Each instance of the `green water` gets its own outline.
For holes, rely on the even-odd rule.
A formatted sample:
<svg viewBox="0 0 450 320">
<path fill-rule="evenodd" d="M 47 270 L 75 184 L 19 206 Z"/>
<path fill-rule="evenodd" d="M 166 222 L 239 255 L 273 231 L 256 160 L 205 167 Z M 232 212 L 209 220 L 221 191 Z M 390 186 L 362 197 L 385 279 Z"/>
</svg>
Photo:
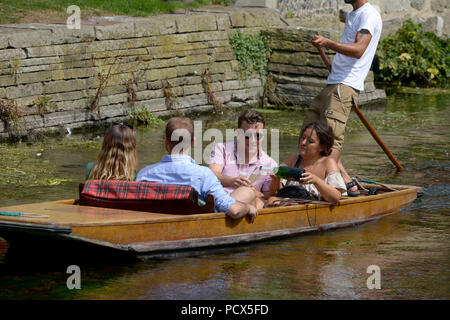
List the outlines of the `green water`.
<svg viewBox="0 0 450 320">
<path fill-rule="evenodd" d="M 449 239 L 450 219 L 450 165 L 449 158 L 450 126 L 450 94 L 446 91 L 412 90 L 406 93 L 390 93 L 387 106 L 362 110 L 366 116 L 405 169 L 397 175 L 392 164 L 353 113 L 349 123 L 343 153 L 343 160 L 350 174 L 388 183 L 423 186 L 424 195 L 399 212 L 362 226 L 261 243 L 198 255 L 161 260 L 112 265 L 82 265 L 81 290 L 68 290 L 66 286 L 67 274 L 65 265 L 57 261 L 49 266 L 41 261 L 34 261 L 19 270 L 9 268 L 4 256 L 0 256 L 0 299 L 443 299 L 450 299 L 450 243 Z M 0 206 L 54 200 L 77 198 L 78 183 L 83 182 L 85 164 L 95 160 L 104 130 L 99 130 L 69 137 L 50 138 L 27 145 L 0 145 Z M 268 127 L 280 129 L 280 161 L 295 149 L 298 127 L 302 122 L 304 114 L 300 111 L 281 111 L 265 113 Z M 138 127 L 137 133 L 140 167 L 158 161 L 164 153 L 162 127 L 152 128 Z M 378 265 L 381 271 L 381 290 L 368 290 L 366 283 L 368 276 L 367 267 L 371 265 Z M 235 113 L 208 121 L 202 116 L 204 128 L 215 127 L 223 128 L 238 121 Z M 0 253 L 8 245 L 0 239 Z"/>
</svg>

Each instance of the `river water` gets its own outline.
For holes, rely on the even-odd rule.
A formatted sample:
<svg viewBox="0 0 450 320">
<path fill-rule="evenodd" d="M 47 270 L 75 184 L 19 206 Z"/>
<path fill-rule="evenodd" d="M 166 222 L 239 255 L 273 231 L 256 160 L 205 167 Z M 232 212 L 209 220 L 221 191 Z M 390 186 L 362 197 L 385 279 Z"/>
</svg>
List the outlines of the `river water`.
<svg viewBox="0 0 450 320">
<path fill-rule="evenodd" d="M 389 92 L 388 105 L 374 108 L 364 108 L 363 112 L 405 169 L 397 174 L 392 164 L 354 114 L 349 121 L 343 153 L 343 161 L 350 174 L 387 183 L 415 185 L 423 187 L 423 196 L 399 212 L 373 222 L 355 227 L 265 242 L 197 255 L 132 263 L 103 265 L 93 264 L 82 265 L 81 290 L 68 290 L 66 286 L 66 266 L 55 257 L 55 263 L 33 261 L 19 268 L 11 267 L 5 256 L 8 244 L 0 237 L 0 299 L 450 299 L 450 209 L 450 163 L 449 158 L 450 126 L 450 95 L 448 91 L 408 90 L 404 92 Z M 0 206 L 54 200 L 77 198 L 78 183 L 83 181 L 85 164 L 94 161 L 100 146 L 103 129 L 65 137 L 48 138 L 32 143 L 0 145 L 1 158 Z M 304 115 L 303 111 L 285 110 L 265 112 L 268 128 L 280 129 L 280 161 L 295 149 L 298 127 L 302 122 Z M 142 126 L 135 129 L 138 142 L 140 169 L 147 164 L 159 161 L 164 153 L 162 127 L 150 128 Z M 236 126 L 237 116 L 233 114 L 203 118 L 203 128 Z M 370 274 L 366 269 L 372 265 L 379 266 L 381 274 L 381 289 L 368 289 L 366 282 Z"/>
</svg>

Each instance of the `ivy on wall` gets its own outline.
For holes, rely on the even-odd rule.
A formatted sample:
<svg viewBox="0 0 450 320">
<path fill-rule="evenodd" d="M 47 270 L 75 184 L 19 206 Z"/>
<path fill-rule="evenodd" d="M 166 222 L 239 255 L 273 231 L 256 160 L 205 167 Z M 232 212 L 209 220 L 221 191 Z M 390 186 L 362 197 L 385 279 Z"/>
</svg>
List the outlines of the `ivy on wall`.
<svg viewBox="0 0 450 320">
<path fill-rule="evenodd" d="M 271 50 L 268 45 L 268 36 L 259 33 L 255 35 L 247 34 L 238 31 L 230 35 L 230 43 L 233 51 L 239 63 L 239 67 L 241 72 L 244 76 L 248 76 L 254 72 L 256 72 L 263 76 L 267 75 L 267 68 L 269 57 Z"/>
</svg>

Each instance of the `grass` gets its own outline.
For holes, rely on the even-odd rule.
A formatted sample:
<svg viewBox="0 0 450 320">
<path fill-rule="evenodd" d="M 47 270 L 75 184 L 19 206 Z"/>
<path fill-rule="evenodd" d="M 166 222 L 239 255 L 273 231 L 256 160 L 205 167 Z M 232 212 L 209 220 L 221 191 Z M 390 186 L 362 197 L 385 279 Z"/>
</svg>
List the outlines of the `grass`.
<svg viewBox="0 0 450 320">
<path fill-rule="evenodd" d="M 65 12 L 68 7 L 75 4 L 81 8 L 81 16 L 87 12 L 97 15 L 104 13 L 119 15 L 137 16 L 142 17 L 165 13 L 174 13 L 176 9 L 185 8 L 184 1 L 143 0 L 45 0 L 44 0 L 0 0 L 0 23 L 20 23 L 21 19 L 32 12 L 49 11 L 54 11 L 60 14 L 70 16 Z M 191 8 L 197 8 L 201 6 L 212 4 L 228 4 L 230 0 L 196 0 L 188 5 Z M 49 21 L 42 21 L 43 24 Z"/>
</svg>

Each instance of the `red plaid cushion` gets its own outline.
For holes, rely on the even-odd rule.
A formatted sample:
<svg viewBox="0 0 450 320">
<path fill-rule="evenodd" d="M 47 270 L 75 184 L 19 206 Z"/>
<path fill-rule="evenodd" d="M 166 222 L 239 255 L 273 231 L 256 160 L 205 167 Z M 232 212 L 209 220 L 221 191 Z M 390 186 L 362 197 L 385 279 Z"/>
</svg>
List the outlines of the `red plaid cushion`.
<svg viewBox="0 0 450 320">
<path fill-rule="evenodd" d="M 198 206 L 198 192 L 190 186 L 162 184 L 151 182 L 121 181 L 109 180 L 86 180 L 84 186 L 80 185 L 80 197 L 78 203 L 79 205 L 141 211 L 161 213 L 180 214 L 211 213 L 215 211 L 213 200 L 203 206 Z"/>
<path fill-rule="evenodd" d="M 196 190 L 190 186 L 163 184 L 152 182 L 123 181 L 115 180 L 87 180 L 84 185 L 81 195 L 107 200 L 179 200 L 188 199 L 196 202 L 198 198 L 198 194 Z"/>
</svg>

